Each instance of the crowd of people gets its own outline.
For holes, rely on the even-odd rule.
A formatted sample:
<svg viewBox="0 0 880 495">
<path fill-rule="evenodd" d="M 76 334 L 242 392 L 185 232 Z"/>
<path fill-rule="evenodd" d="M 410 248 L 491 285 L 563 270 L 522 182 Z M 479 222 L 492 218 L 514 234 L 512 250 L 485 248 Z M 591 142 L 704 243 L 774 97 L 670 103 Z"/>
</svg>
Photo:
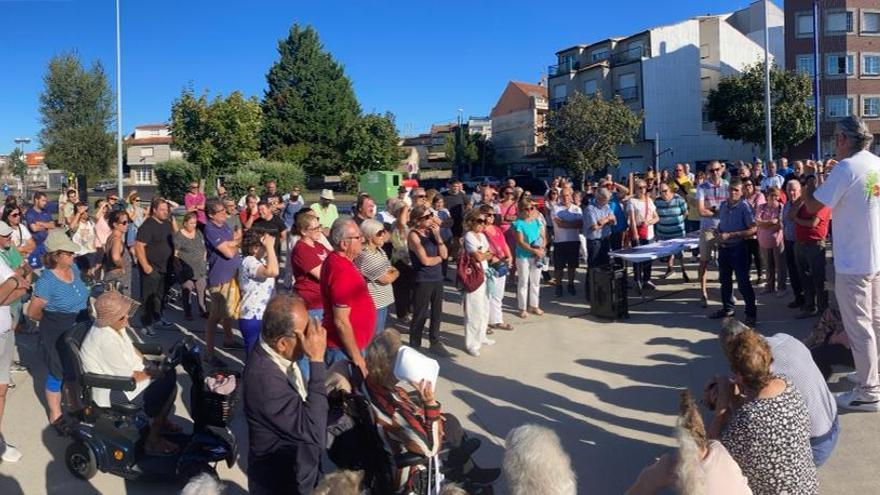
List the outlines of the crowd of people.
<svg viewBox="0 0 880 495">
<path fill-rule="evenodd" d="M 61 194 L 57 214 L 49 212 L 47 194 L 36 192 L 29 206 L 8 195 L 0 222 L 0 419 L 13 370 L 14 331 L 38 331 L 49 373 L 44 384 L 48 421 L 61 420 L 71 373 L 58 344 L 66 334 L 83 333 L 84 365 L 98 372 L 131 373 L 148 401 L 156 432 L 176 429 L 166 417 L 174 380 L 149 374 L 124 332 L 123 302 L 99 298 L 95 316 L 88 311 L 92 284 L 102 284 L 119 296 L 131 296 L 136 284 L 141 305 L 138 329 L 148 339 L 167 326 L 170 288 L 178 285 L 185 320 L 204 320 L 204 363 L 213 368 L 228 367 L 215 348 L 243 352 L 244 408 L 249 430 L 248 486 L 252 493 L 321 493 L 321 457 L 326 445 L 329 376 L 344 367 L 347 382 L 360 383 L 383 441 L 391 453 L 436 457 L 442 444 L 452 448 L 451 461 L 465 488 L 491 484 L 501 471 L 477 467 L 469 457 L 479 446 L 435 400 L 431 382 L 414 383 L 415 395 L 399 388 L 391 368 L 402 344 L 440 358 L 452 356 L 440 331 L 447 281 L 462 291 L 464 350 L 475 358 L 501 334 L 515 329 L 502 312 L 508 283 L 514 292 L 518 319 L 541 318 L 541 290 L 551 286 L 555 298 L 591 297 L 590 269 L 621 268 L 611 257 L 615 251 L 688 236 L 698 239 L 698 278 L 702 305 L 708 307 L 707 271 L 717 265 L 721 307 L 706 316 L 725 320 L 720 342 L 733 376 L 713 376 L 700 399 L 713 413 L 711 424 L 704 425 L 693 398 L 682 395 L 678 450 L 645 469 L 628 493 L 651 493 L 674 484 L 684 493 L 756 493 L 816 493 L 816 469 L 829 457 L 838 437 L 837 408 L 880 412 L 877 309 L 880 298 L 880 159 L 867 150 L 873 138 L 859 118 L 846 118 L 835 129 L 836 155 L 840 160 L 726 164 L 715 160 L 699 171 L 682 162 L 667 170 L 614 180 L 610 175 L 576 185 L 564 177 L 553 178 L 544 196 L 534 196 L 510 179 L 466 193 L 460 180 L 451 179 L 448 191 L 403 188 L 380 208 L 368 194 L 359 193 L 350 211 L 341 212 L 332 190 L 322 190 L 318 202 L 307 206 L 297 185 L 284 195 L 272 180 L 237 199 L 219 187 L 216 196 L 206 197 L 199 182 L 189 184 L 180 221 L 170 213 L 179 204 L 157 196 L 144 209 L 135 191 L 122 201 L 112 192 L 89 208 L 72 189 Z M 510 432 L 503 475 L 512 493 L 574 493 L 576 479 L 554 433 L 530 424 Z M 756 331 L 758 297 L 788 298 L 797 319 L 820 317 L 805 344 L 783 333 L 766 338 Z M 833 396 L 825 383 L 834 365 L 854 366 L 854 390 Z M 636 290 L 655 290 L 652 262 L 640 262 L 630 268 Z M 829 228 L 833 229 L 836 302 L 825 286 Z M 422 467 L 404 466 L 395 471 L 395 490 L 407 493 Z M 684 283 L 690 281 L 683 254 L 661 261 L 668 279 L 678 261 Z M 157 434 L 147 440 L 148 449 L 171 453 L 178 447 Z M 742 325 L 735 321 L 734 276 L 745 307 Z M 19 450 L 2 442 L 4 461 L 18 461 Z M 322 483 L 361 483 L 359 476 L 333 476 Z M 580 266 L 588 268 L 583 286 L 576 282 Z"/>
</svg>

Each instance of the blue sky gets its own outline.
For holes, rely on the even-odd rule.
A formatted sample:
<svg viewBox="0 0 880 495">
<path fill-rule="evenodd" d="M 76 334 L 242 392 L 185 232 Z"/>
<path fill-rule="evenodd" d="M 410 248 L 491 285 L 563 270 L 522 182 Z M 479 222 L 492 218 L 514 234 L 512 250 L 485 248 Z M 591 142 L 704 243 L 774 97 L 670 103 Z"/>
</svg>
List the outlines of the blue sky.
<svg viewBox="0 0 880 495">
<path fill-rule="evenodd" d="M 555 63 L 554 53 L 564 47 L 630 33 L 697 15 L 730 11 L 748 5 L 749 0 L 632 0 L 624 2 L 483 0 L 438 2 L 377 0 L 214 0 L 122 0 L 122 57 L 123 131 L 129 133 L 136 124 L 168 121 L 172 101 L 187 84 L 225 94 L 235 89 L 261 98 L 265 87 L 265 73 L 277 56 L 277 41 L 286 35 L 293 22 L 314 25 L 324 45 L 345 68 L 364 111 L 393 111 L 402 134 L 425 132 L 432 123 L 454 120 L 460 107 L 466 115 L 488 115 L 508 80 L 537 81 L 547 65 Z M 38 99 L 47 62 L 54 54 L 75 49 L 85 63 L 100 59 L 115 85 L 115 17 L 113 0 L 0 0 L 0 68 L 0 154 L 12 149 L 14 136 L 36 137 L 40 129 Z"/>
</svg>

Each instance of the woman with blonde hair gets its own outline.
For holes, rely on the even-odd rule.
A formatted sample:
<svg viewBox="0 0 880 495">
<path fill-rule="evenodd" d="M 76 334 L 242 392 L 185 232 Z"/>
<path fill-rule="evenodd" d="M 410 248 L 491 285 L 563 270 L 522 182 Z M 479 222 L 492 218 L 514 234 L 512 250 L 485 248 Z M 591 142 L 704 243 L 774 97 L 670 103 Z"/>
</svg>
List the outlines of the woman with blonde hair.
<svg viewBox="0 0 880 495">
<path fill-rule="evenodd" d="M 361 223 L 360 228 L 366 242 L 363 250 L 354 261 L 355 265 L 367 281 L 367 286 L 376 308 L 376 321 L 375 334 L 381 333 L 385 328 L 389 307 L 394 301 L 392 285 L 400 273 L 391 264 L 382 247 L 388 239 L 388 233 L 383 223 L 372 219 L 366 219 Z"/>
</svg>

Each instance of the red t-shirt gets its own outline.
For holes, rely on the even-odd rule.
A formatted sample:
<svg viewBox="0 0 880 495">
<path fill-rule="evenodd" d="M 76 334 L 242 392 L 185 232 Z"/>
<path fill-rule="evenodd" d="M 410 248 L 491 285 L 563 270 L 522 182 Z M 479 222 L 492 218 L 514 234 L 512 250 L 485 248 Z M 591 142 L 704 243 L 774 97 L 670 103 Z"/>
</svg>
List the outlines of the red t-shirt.
<svg viewBox="0 0 880 495">
<path fill-rule="evenodd" d="M 324 307 L 323 325 L 327 332 L 327 343 L 330 348 L 343 348 L 334 323 L 333 306 L 346 306 L 350 308 L 350 320 L 356 343 L 359 349 L 363 350 L 369 342 L 375 331 L 376 312 L 373 300 L 369 293 L 365 280 L 352 261 L 334 251 L 329 254 L 322 267 L 320 283 L 321 295 Z"/>
<path fill-rule="evenodd" d="M 308 309 L 319 309 L 323 307 L 323 303 L 321 299 L 321 288 L 318 280 L 309 272 L 316 267 L 320 266 L 327 257 L 328 251 L 324 245 L 317 241 L 312 247 L 301 240 L 293 248 L 290 263 L 294 280 L 294 289 L 305 302 Z"/>
<path fill-rule="evenodd" d="M 815 216 L 819 218 L 818 224 L 814 227 L 808 227 L 795 223 L 795 235 L 796 241 L 816 241 L 823 240 L 827 237 L 829 224 L 829 220 L 831 212 L 828 207 L 823 207 L 813 215 L 808 212 L 804 204 L 799 208 L 796 217 L 805 220 L 810 220 Z"/>
<path fill-rule="evenodd" d="M 249 213 L 247 209 L 242 209 L 239 213 L 239 218 L 243 226 L 249 217 Z M 258 218 L 260 216 L 257 214 L 255 214 L 254 218 Z"/>
</svg>

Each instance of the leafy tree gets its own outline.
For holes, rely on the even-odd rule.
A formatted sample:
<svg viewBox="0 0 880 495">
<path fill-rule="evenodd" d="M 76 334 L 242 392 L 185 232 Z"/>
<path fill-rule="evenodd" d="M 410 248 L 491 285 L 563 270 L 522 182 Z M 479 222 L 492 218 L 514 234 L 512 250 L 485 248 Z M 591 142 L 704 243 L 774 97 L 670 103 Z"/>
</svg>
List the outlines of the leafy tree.
<svg viewBox="0 0 880 495">
<path fill-rule="evenodd" d="M 24 153 L 20 148 L 16 147 L 9 156 L 7 164 L 7 169 L 9 174 L 21 180 L 23 185 L 25 183 L 27 172 L 27 165 L 24 159 Z"/>
<path fill-rule="evenodd" d="M 171 131 L 174 138 L 174 146 L 184 152 L 187 160 L 199 167 L 202 178 L 234 171 L 249 161 L 259 158 L 259 132 L 262 125 L 262 115 L 258 100 L 254 97 L 246 98 L 238 91 L 234 91 L 225 98 L 219 95 L 209 100 L 207 90 L 197 97 L 191 88 L 185 88 L 172 105 L 171 114 Z"/>
<path fill-rule="evenodd" d="M 358 176 L 365 172 L 373 170 L 392 170 L 399 164 L 401 157 L 400 151 L 398 147 L 399 137 L 395 126 L 393 113 L 386 113 L 385 115 L 369 114 L 359 117 L 348 133 L 346 149 L 344 154 L 346 167 L 346 171 Z"/>
<path fill-rule="evenodd" d="M 633 143 L 643 118 L 627 107 L 619 96 L 609 100 L 604 99 L 598 91 L 592 98 L 575 91 L 568 99 L 565 105 L 558 109 L 550 112 L 547 121 L 547 150 L 551 161 L 566 167 L 572 173 L 583 177 L 588 173 L 619 163 L 617 151 L 619 146 Z"/>
<path fill-rule="evenodd" d="M 201 175 L 196 165 L 185 160 L 179 159 L 171 159 L 157 164 L 154 170 L 157 178 L 158 190 L 159 194 L 164 197 L 175 201 L 182 202 L 189 183 L 200 179 Z"/>
<path fill-rule="evenodd" d="M 343 164 L 344 152 L 348 134 L 360 114 L 360 108 L 349 80 L 342 68 L 320 44 L 317 33 L 312 27 L 294 24 L 286 38 L 279 41 L 278 48 L 279 58 L 267 72 L 268 87 L 262 102 L 264 124 L 261 136 L 261 145 L 264 156 L 273 159 L 286 159 L 291 146 L 302 146 L 307 150 L 303 162 L 309 175 L 337 174 Z"/>
<path fill-rule="evenodd" d="M 479 158 L 478 141 L 477 135 L 471 135 L 463 127 L 460 131 L 456 130 L 447 134 L 444 143 L 444 149 L 447 161 L 451 163 L 460 163 L 464 165 L 470 165 Z M 456 131 L 461 133 L 460 143 L 456 139 Z"/>
<path fill-rule="evenodd" d="M 247 169 L 239 169 L 234 173 L 225 177 L 224 182 L 224 186 L 229 196 L 234 198 L 238 198 L 246 194 L 249 187 L 261 184 L 261 175 L 253 170 Z"/>
<path fill-rule="evenodd" d="M 306 182 L 306 178 L 304 170 L 298 163 L 294 163 L 277 161 L 269 161 L 260 159 L 248 163 L 245 167 L 246 170 L 256 173 L 258 177 L 258 181 L 248 185 L 264 184 L 267 180 L 275 180 L 277 184 L 278 190 L 285 193 L 289 191 L 294 185 L 304 187 Z"/>
<path fill-rule="evenodd" d="M 715 124 L 718 134 L 729 140 L 740 140 L 766 149 L 766 132 L 764 102 L 765 94 L 764 63 L 758 63 L 744 68 L 741 74 L 723 77 L 716 88 L 709 92 L 707 104 L 708 118 Z M 813 109 L 806 103 L 812 92 L 812 83 L 807 75 L 782 69 L 774 66 L 770 72 L 772 129 L 774 147 L 782 153 L 787 153 L 814 133 Z"/>
<path fill-rule="evenodd" d="M 83 68 L 76 53 L 66 53 L 52 58 L 49 62 L 47 71 L 44 77 L 44 88 L 39 98 L 42 128 L 39 138 L 45 154 L 45 163 L 49 166 L 92 177 L 96 177 L 106 174 L 115 156 L 115 137 L 108 131 L 114 120 L 113 94 L 110 88 L 102 65 L 95 60 L 88 69 Z"/>
</svg>

